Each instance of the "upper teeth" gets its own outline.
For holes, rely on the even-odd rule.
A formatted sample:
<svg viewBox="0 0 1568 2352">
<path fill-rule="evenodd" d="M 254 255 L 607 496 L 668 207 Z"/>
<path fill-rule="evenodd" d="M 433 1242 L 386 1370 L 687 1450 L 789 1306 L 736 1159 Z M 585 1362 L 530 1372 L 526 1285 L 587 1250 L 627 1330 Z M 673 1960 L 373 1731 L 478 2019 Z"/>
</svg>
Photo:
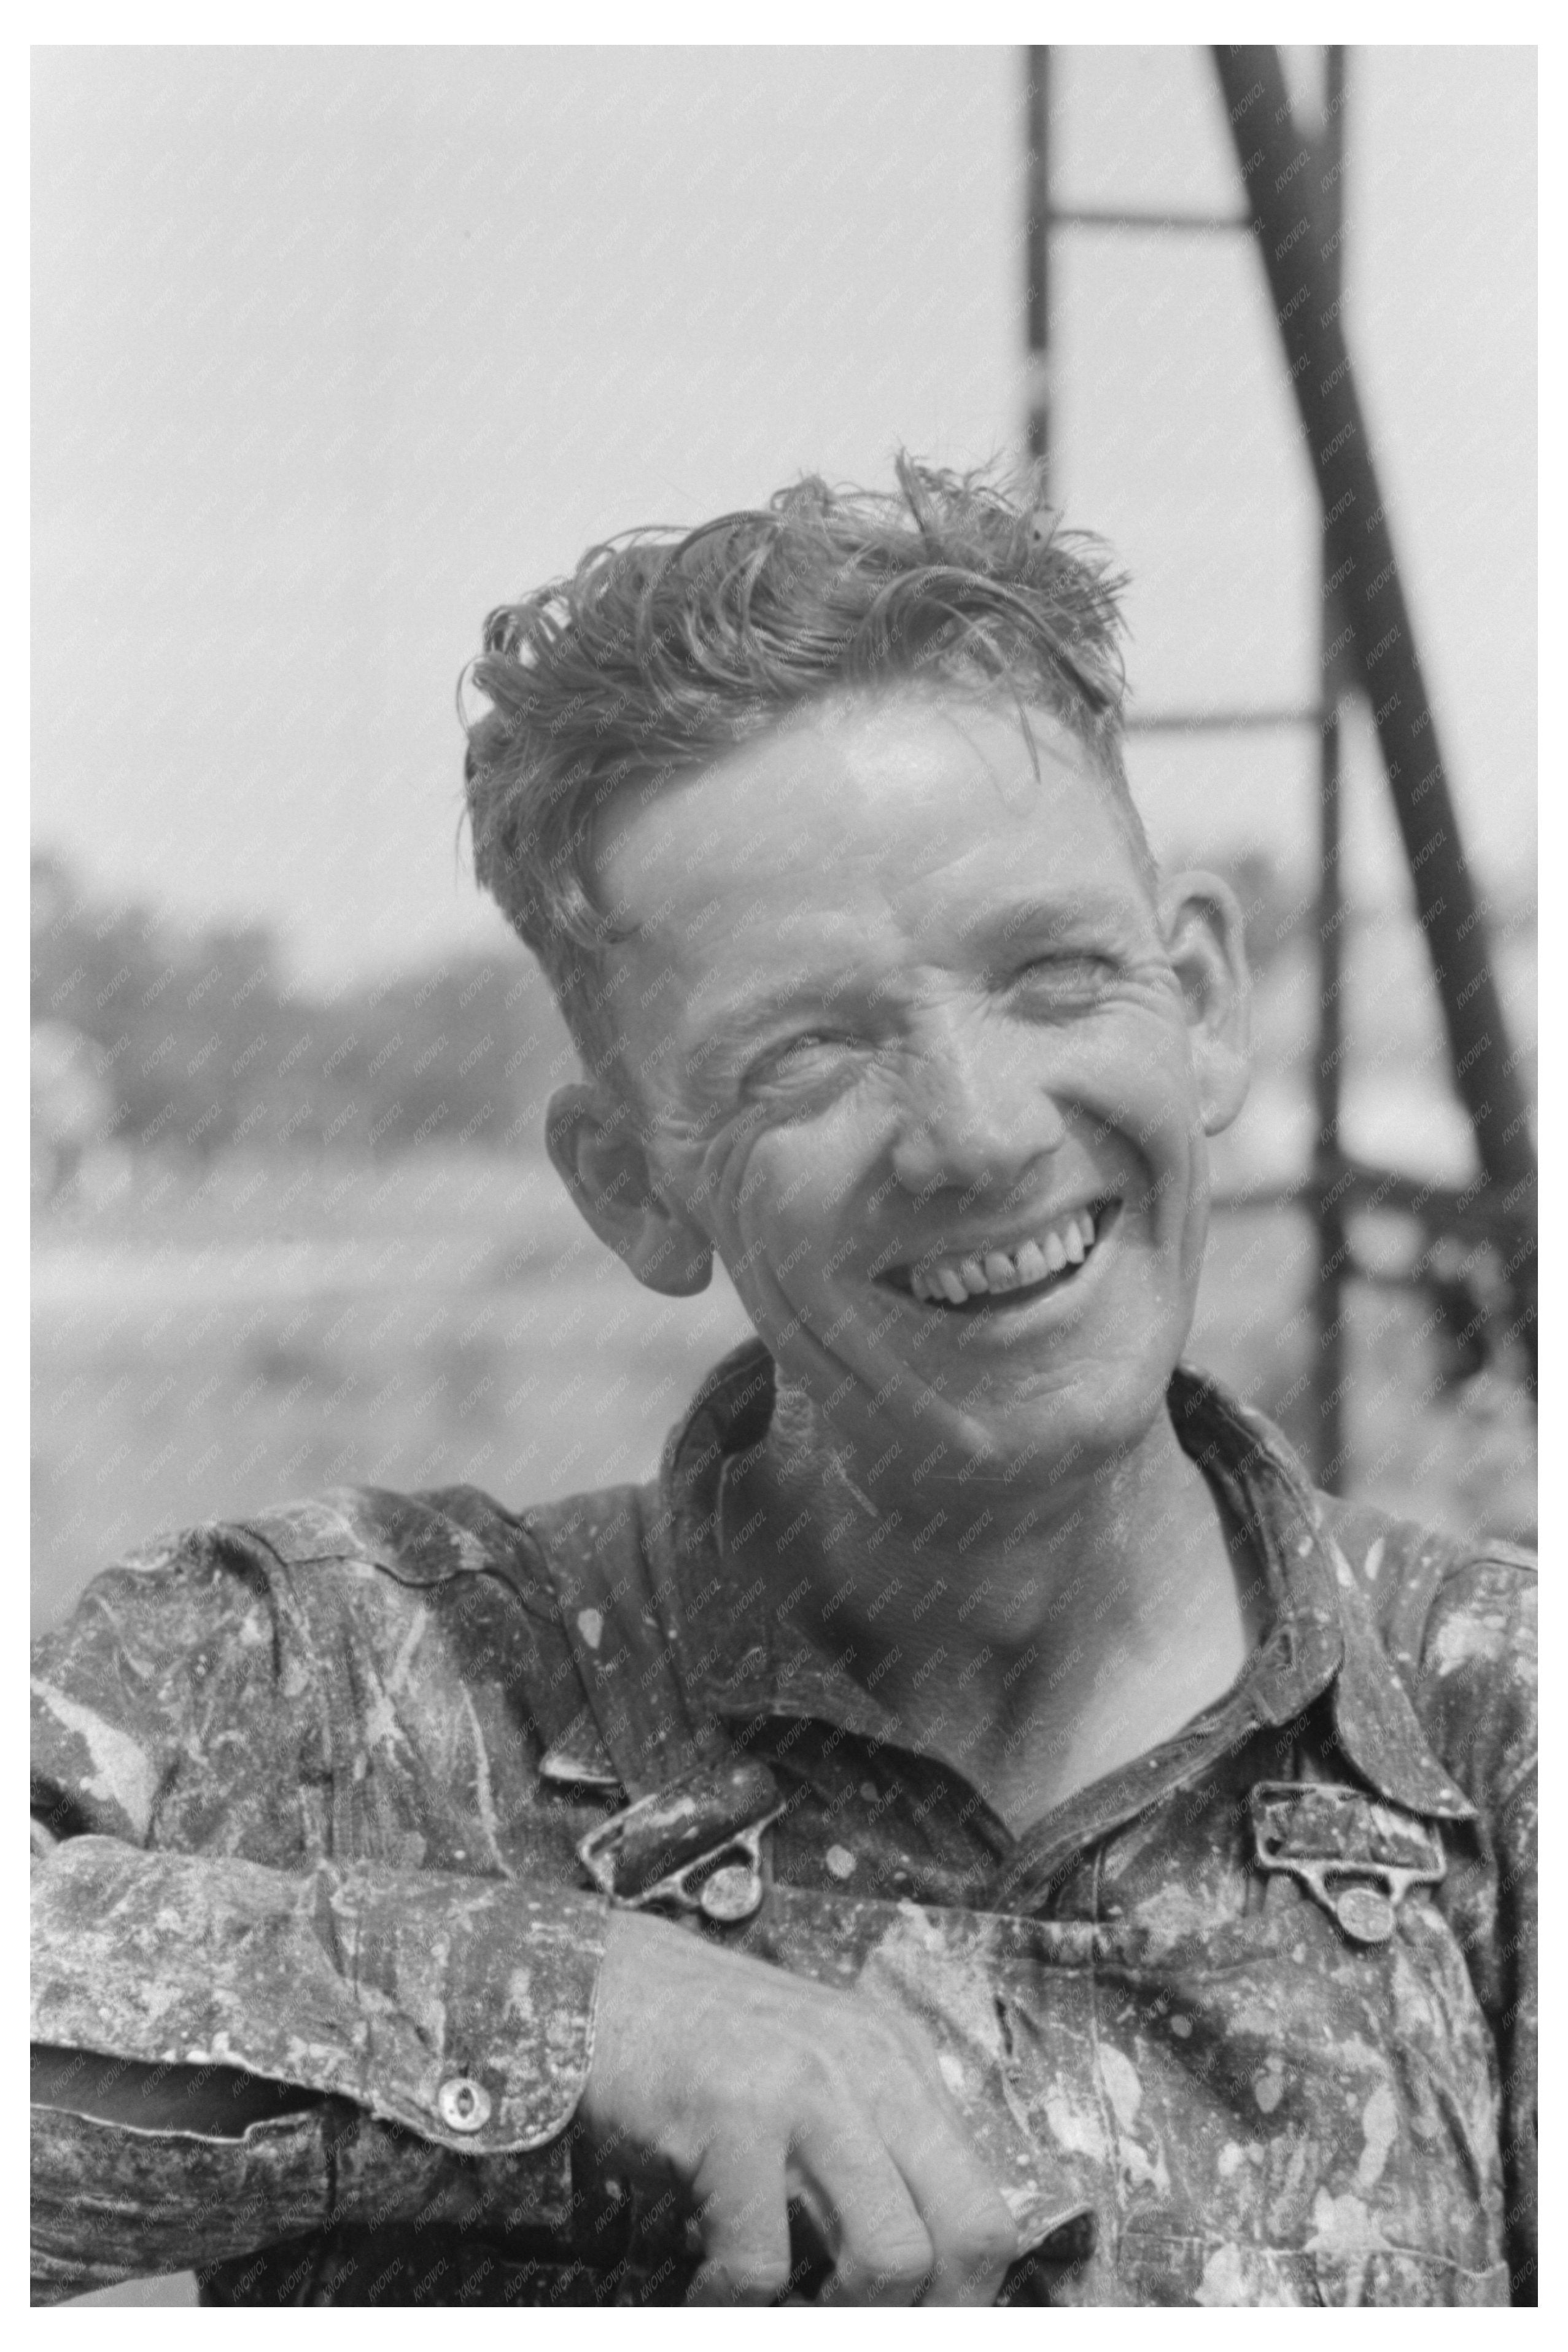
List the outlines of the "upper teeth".
<svg viewBox="0 0 1568 2352">
<path fill-rule="evenodd" d="M 990 1250 L 982 1255 L 940 1259 L 911 1270 L 910 1286 L 916 1299 L 961 1305 L 970 1297 L 1011 1291 L 1037 1284 L 1070 1264 L 1081 1264 L 1095 1242 L 1095 1229 L 1090 1213 L 1086 1209 L 1059 1219 L 1051 1226 L 1012 1251 Z"/>
</svg>

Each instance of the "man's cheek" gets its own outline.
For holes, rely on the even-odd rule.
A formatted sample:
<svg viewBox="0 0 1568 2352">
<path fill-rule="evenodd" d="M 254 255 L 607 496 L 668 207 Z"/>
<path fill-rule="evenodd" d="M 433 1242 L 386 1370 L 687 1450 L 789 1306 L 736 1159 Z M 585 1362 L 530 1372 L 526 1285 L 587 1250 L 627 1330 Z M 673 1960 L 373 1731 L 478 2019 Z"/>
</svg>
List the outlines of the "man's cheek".
<svg viewBox="0 0 1568 2352">
<path fill-rule="evenodd" d="M 713 1227 L 721 1234 L 727 1222 L 732 1222 L 734 1199 L 742 1182 L 750 1139 L 727 1130 L 717 1136 L 704 1137 L 694 1131 L 678 1135 L 666 1130 L 662 1155 L 668 1186 L 688 1214 L 705 1227 Z"/>
<path fill-rule="evenodd" d="M 782 1302 L 794 1310 L 818 1286 L 823 1242 L 815 1221 L 781 1211 L 777 1195 L 758 1186 L 730 1226 L 733 1240 L 730 1273 L 743 1301 L 776 1307 Z"/>
</svg>

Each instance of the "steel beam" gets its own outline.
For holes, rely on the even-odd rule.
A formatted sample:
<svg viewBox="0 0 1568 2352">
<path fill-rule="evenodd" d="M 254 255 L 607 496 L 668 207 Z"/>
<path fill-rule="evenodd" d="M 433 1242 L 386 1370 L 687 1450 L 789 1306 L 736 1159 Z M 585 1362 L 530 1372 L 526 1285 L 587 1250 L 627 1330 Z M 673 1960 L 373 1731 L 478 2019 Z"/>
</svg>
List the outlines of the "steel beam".
<svg viewBox="0 0 1568 2352">
<path fill-rule="evenodd" d="M 1368 695 L 1440 1000 L 1455 1081 L 1472 1123 L 1482 1168 L 1508 1207 L 1534 1206 L 1535 1162 L 1528 1117 L 1487 947 L 1486 928 L 1468 866 L 1344 332 L 1330 275 L 1331 232 L 1325 231 L 1314 143 L 1296 125 L 1277 49 L 1271 47 L 1217 47 L 1213 54 L 1321 507 L 1331 581 L 1345 614 L 1358 673 Z"/>
<path fill-rule="evenodd" d="M 1049 461 L 1051 438 L 1050 361 L 1049 48 L 1036 45 L 1024 50 L 1026 156 L 1025 229 L 1026 389 L 1026 445 L 1029 457 L 1043 466 Z"/>
<path fill-rule="evenodd" d="M 1340 631 L 1341 599 L 1332 588 L 1333 566 L 1329 533 L 1321 531 L 1320 673 L 1322 699 L 1319 767 L 1318 1031 L 1314 1079 L 1316 1171 L 1324 1180 L 1317 1193 L 1316 1348 L 1313 1384 L 1316 1421 L 1312 1451 L 1319 1486 L 1342 1492 L 1347 1471 L 1344 1402 L 1348 1356 L 1345 1326 L 1350 1252 L 1334 1180 L 1340 1166 L 1344 966 L 1340 676 L 1333 643 Z M 1345 61 L 1342 45 L 1325 49 L 1322 127 L 1314 143 L 1314 164 L 1324 232 L 1323 270 L 1331 304 L 1338 307 L 1342 285 Z"/>
</svg>

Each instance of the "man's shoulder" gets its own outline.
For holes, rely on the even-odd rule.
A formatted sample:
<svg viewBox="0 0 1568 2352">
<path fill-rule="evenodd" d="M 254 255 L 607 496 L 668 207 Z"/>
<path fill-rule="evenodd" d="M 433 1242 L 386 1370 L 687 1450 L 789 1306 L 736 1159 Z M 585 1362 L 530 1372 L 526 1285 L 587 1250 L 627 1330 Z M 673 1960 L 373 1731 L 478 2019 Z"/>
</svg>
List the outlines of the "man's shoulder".
<svg viewBox="0 0 1568 2352">
<path fill-rule="evenodd" d="M 1324 1493 L 1315 1497 L 1322 1528 L 1343 1576 L 1348 1576 L 1371 1611 L 1388 1646 L 1418 1658 L 1436 1613 L 1502 1604 L 1513 1610 L 1532 1608 L 1538 1567 L 1535 1552 L 1508 1538 L 1489 1533 L 1459 1535 L 1385 1512 L 1364 1501 L 1347 1501 Z"/>
<path fill-rule="evenodd" d="M 293 1498 L 226 1523 L 213 1532 L 234 1532 L 259 1545 L 287 1567 L 300 1569 L 351 1560 L 385 1571 L 405 1584 L 436 1585 L 463 1575 L 489 1572 L 528 1558 L 526 1520 L 477 1487 L 462 1486 L 406 1492 L 369 1485 L 342 1485 L 314 1496 Z"/>
<path fill-rule="evenodd" d="M 562 1607 L 557 1551 L 606 1523 L 632 1489 L 607 1489 L 518 1511 L 469 1485 L 405 1493 L 372 1486 L 342 1486 L 252 1513 L 190 1524 L 125 1552 L 94 1579 L 70 1613 L 33 1644 L 37 1766 L 42 1784 L 72 1790 L 84 1776 L 82 1739 L 116 1740 L 115 1755 L 161 1757 L 186 1721 L 258 1724 L 275 1706 L 302 1724 L 324 1714 L 344 1737 L 372 1691 L 383 1692 L 417 1748 L 424 1726 L 447 1713 L 467 1722 L 472 1689 L 498 1681 L 511 1688 L 546 1745 L 567 1730 L 584 1708 L 574 1633 Z M 137 1784 L 155 1785 L 163 1768 L 148 1763 Z M 642 1515 L 635 1510 L 632 1539 L 641 1541 Z M 124 1818 L 145 1821 L 142 1802 Z"/>
<path fill-rule="evenodd" d="M 1172 1391 L 1177 1422 L 1210 1436 L 1216 1431 L 1230 1452 L 1249 1447 L 1271 1465 L 1321 1538 L 1341 1587 L 1353 1595 L 1356 1612 L 1369 1614 L 1383 1644 L 1407 1677 L 1419 1672 L 1437 1631 L 1447 1622 L 1475 1615 L 1529 1622 L 1534 1611 L 1537 1561 L 1533 1551 L 1509 1538 L 1489 1533 L 1460 1535 L 1384 1510 L 1374 1504 L 1316 1489 L 1302 1460 L 1277 1425 L 1258 1409 L 1194 1366 L 1183 1366 Z"/>
<path fill-rule="evenodd" d="M 1321 1520 L 1342 1579 L 1350 1579 L 1437 1751 L 1473 1800 L 1512 1789 L 1532 1763 L 1536 1738 L 1537 1562 L 1531 1550 L 1489 1533 L 1461 1538 L 1324 1496 Z"/>
<path fill-rule="evenodd" d="M 529 1607 L 552 1619 L 559 1614 L 559 1600 L 548 1560 L 580 1532 L 614 1525 L 640 1550 L 643 1490 L 629 1486 L 587 1490 L 542 1503 L 512 1507 L 474 1486 L 461 1485 L 406 1492 L 367 1485 L 343 1485 L 249 1515 L 222 1529 L 259 1546 L 289 1569 L 330 1570 L 338 1566 L 379 1572 L 405 1587 L 427 1589 L 478 1576 L 499 1579 Z"/>
<path fill-rule="evenodd" d="M 350 1606 L 354 1591 L 415 1597 L 478 1580 L 503 1587 L 535 1620 L 559 1624 L 560 1608 L 549 1555 L 581 1527 L 596 1527 L 630 1505 L 637 1541 L 641 1534 L 640 1492 L 634 1488 L 594 1489 L 541 1505 L 512 1507 L 469 1484 L 405 1492 L 367 1484 L 344 1484 L 249 1511 L 191 1523 L 154 1534 L 110 1562 L 88 1587 L 81 1604 L 114 1624 L 192 1619 L 206 1625 L 260 1605 L 285 1606 L 289 1591 L 305 1588 Z M 64 1626 L 40 1639 L 47 1648 L 68 1632 Z"/>
</svg>

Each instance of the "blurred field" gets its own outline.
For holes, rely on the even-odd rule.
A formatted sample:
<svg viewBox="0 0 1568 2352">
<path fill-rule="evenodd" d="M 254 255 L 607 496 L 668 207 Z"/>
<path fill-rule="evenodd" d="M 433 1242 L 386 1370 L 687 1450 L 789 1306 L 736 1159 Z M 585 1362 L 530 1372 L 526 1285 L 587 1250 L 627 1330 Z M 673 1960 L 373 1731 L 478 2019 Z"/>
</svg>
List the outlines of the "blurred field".
<svg viewBox="0 0 1568 2352">
<path fill-rule="evenodd" d="M 748 1328 L 725 1280 L 697 1300 L 663 1300 L 643 1291 L 583 1226 L 551 1171 L 539 1161 L 445 1152 L 376 1165 L 220 1160 L 204 1176 L 142 1178 L 95 1206 L 71 1195 L 37 1222 L 33 1303 L 33 1614 L 39 1628 L 58 1619 L 97 1568 L 155 1528 L 248 1511 L 342 1481 L 412 1487 L 471 1480 L 513 1504 L 649 1473 L 665 1433 L 704 1370 Z M 1520 1394 L 1496 1375 L 1421 1399 L 1440 1372 L 1419 1297 L 1367 1288 L 1352 1297 L 1353 1486 L 1386 1506 L 1449 1528 L 1528 1533 L 1533 1523 L 1534 1433 Z M 1313 1340 L 1307 1300 L 1312 1255 L 1304 1219 L 1251 1212 L 1216 1218 L 1192 1352 L 1308 1440 L 1311 1403 L 1300 1382 Z"/>
<path fill-rule="evenodd" d="M 447 1154 L 342 1168 L 216 1168 L 205 1181 L 40 1221 L 35 1256 L 33 1607 L 37 1624 L 52 1622 L 98 1566 L 147 1531 L 208 1517 L 230 1517 L 344 1481 L 410 1488 L 468 1480 L 517 1502 L 646 1474 L 687 1392 L 746 1326 L 727 1284 L 693 1301 L 664 1301 L 642 1290 L 585 1229 L 548 1167 Z"/>
</svg>

